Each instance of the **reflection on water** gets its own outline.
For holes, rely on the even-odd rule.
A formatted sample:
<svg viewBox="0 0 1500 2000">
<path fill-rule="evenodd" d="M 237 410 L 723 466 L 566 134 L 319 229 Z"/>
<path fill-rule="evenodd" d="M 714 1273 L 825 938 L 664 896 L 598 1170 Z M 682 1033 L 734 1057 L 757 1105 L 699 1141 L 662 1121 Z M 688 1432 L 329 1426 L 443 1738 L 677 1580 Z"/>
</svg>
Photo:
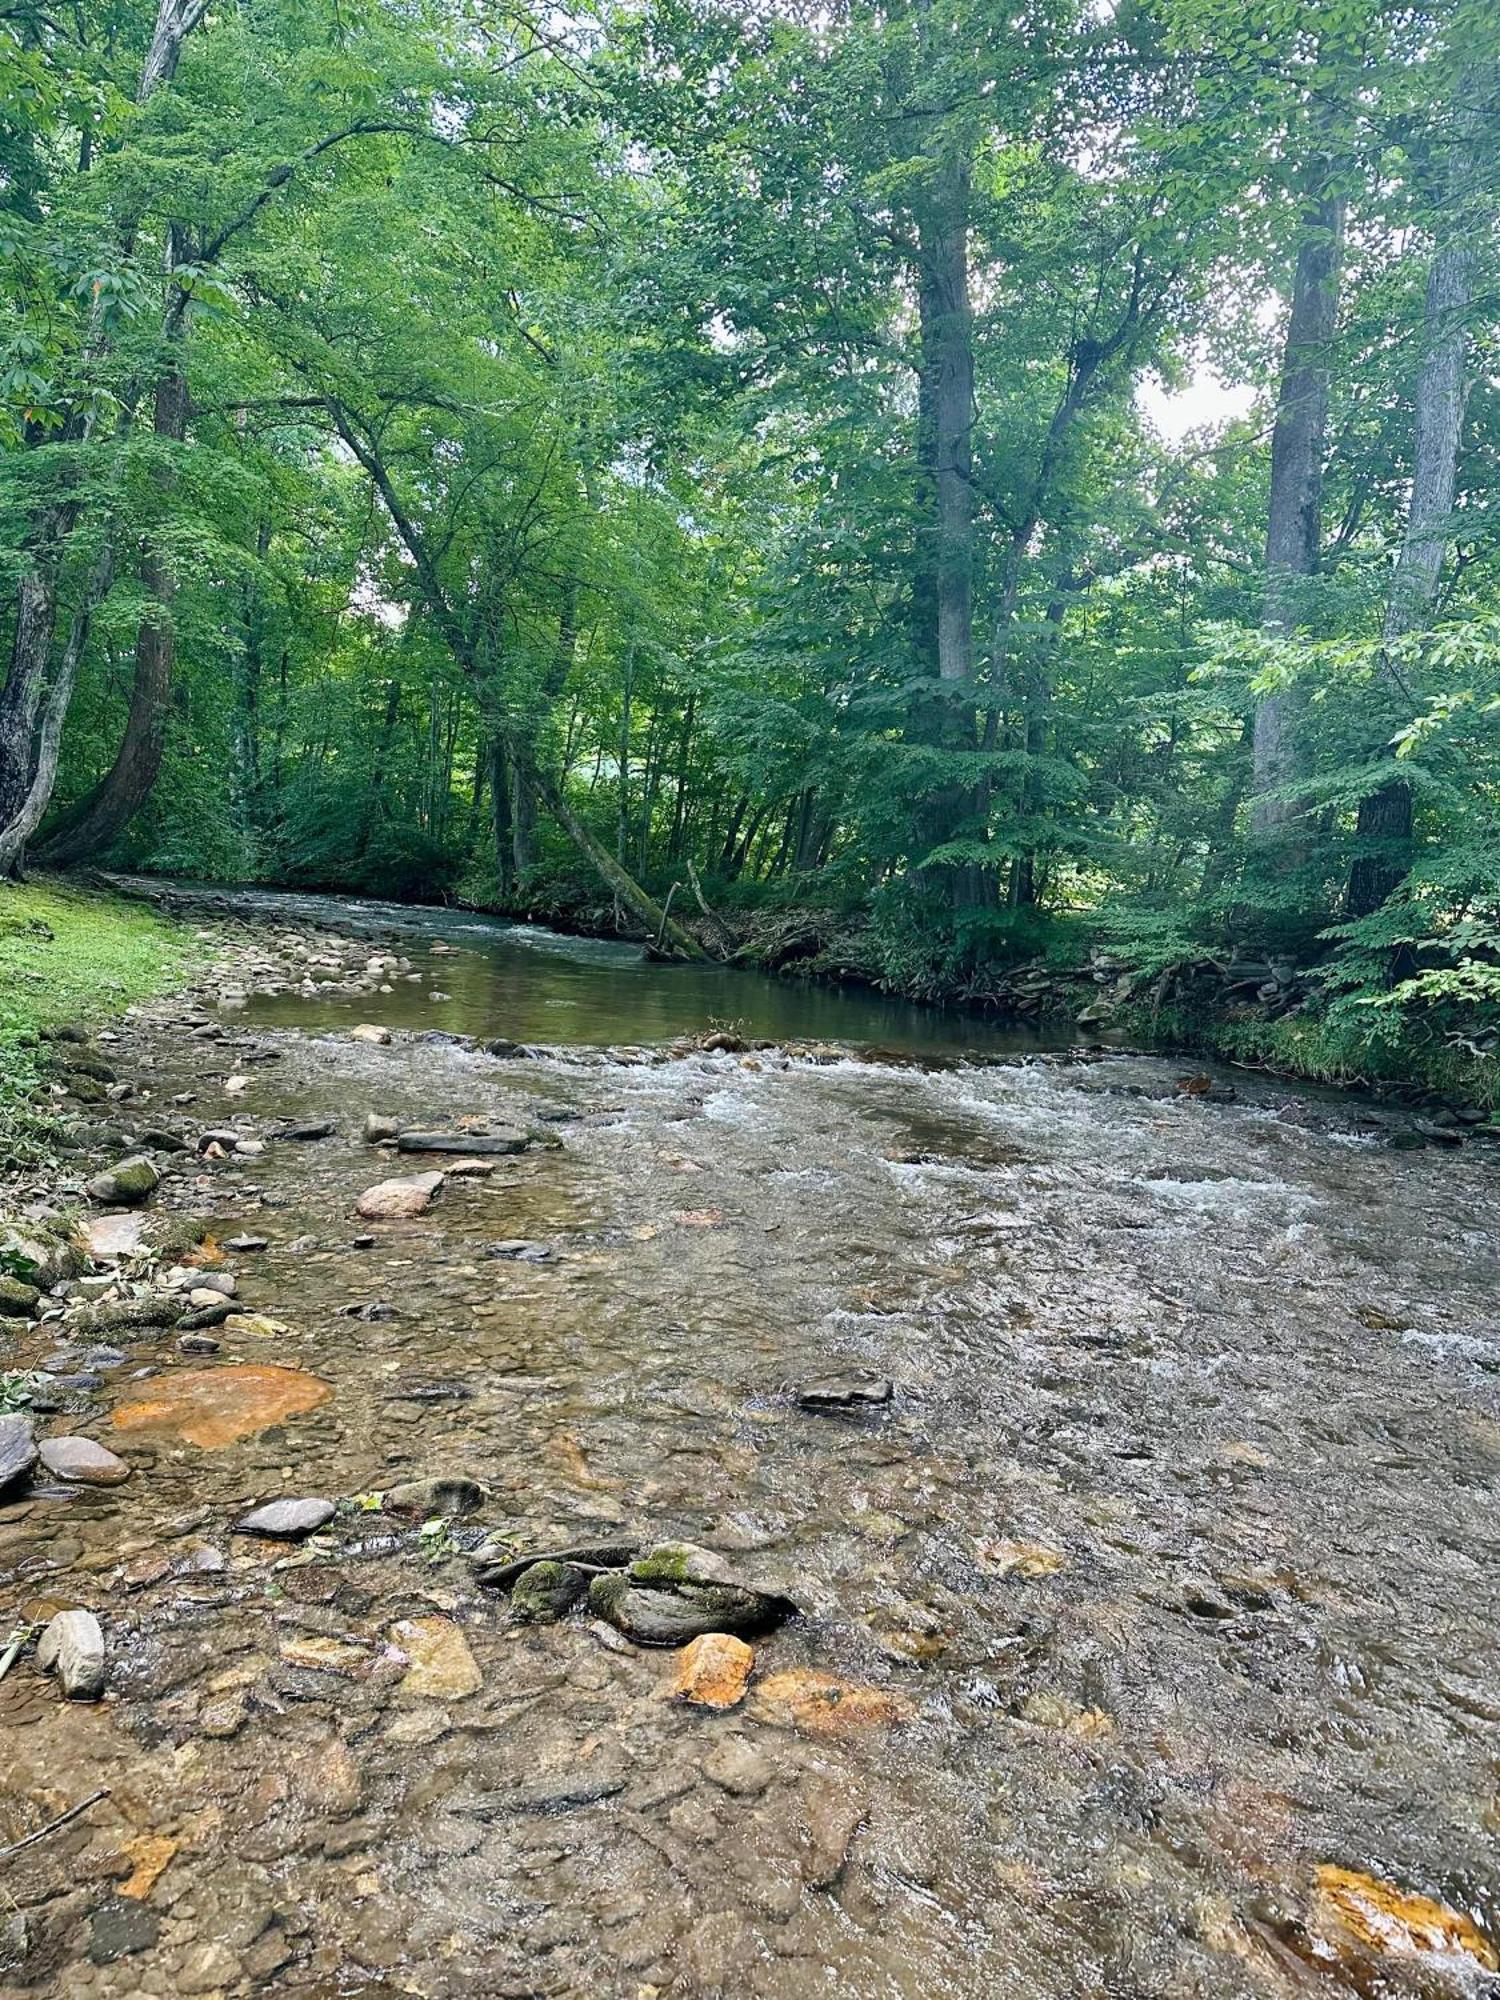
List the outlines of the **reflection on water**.
<svg viewBox="0 0 1500 2000">
<path fill-rule="evenodd" d="M 296 921 L 320 921 L 386 938 L 393 931 L 407 940 L 402 948 L 425 977 L 417 982 L 398 977 L 379 998 L 378 1018 L 393 1027 L 441 1030 L 534 1043 L 595 1045 L 661 1041 L 731 1022 L 751 1038 L 842 1041 L 936 1054 L 1021 1052 L 1065 1045 L 1070 1036 L 997 1026 L 978 1017 L 884 998 L 872 991 L 769 976 L 726 966 L 650 962 L 636 944 L 565 936 L 547 928 L 441 909 L 259 891 L 233 891 L 233 908 Z M 372 1002 L 357 994 L 326 991 L 312 1004 L 293 994 L 252 1000 L 249 1019 L 317 1028 L 347 1025 L 370 1016 Z M 461 947 L 459 956 L 431 955 L 433 940 Z"/>
</svg>

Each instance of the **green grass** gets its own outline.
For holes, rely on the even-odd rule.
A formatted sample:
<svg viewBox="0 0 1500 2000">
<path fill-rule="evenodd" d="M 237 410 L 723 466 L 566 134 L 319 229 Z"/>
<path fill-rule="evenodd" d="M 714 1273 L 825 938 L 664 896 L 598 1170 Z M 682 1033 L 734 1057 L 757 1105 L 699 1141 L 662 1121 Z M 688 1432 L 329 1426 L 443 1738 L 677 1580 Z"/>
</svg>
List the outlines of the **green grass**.
<svg viewBox="0 0 1500 2000">
<path fill-rule="evenodd" d="M 47 1030 L 72 1022 L 89 1029 L 105 1025 L 136 1001 L 165 990 L 182 973 L 188 954 L 188 932 L 142 905 L 101 894 L 51 885 L 0 885 L 0 1168 L 21 1166 L 45 1156 L 53 1127 L 38 1102 L 46 1079 L 47 1057 L 41 1038 Z"/>
</svg>

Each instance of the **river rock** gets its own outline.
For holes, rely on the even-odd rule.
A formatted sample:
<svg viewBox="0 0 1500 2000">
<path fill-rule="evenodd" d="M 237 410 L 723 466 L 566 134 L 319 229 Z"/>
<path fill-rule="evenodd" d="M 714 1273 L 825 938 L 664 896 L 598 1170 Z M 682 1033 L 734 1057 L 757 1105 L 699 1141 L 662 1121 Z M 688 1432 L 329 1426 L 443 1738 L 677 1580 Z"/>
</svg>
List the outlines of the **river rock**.
<svg viewBox="0 0 1500 2000">
<path fill-rule="evenodd" d="M 55 1671 L 65 1696 L 72 1700 L 96 1700 L 103 1691 L 105 1679 L 105 1645 L 103 1631 L 93 1613 L 79 1607 L 58 1613 L 49 1623 L 37 1646 L 36 1664 L 42 1671 Z"/>
<path fill-rule="evenodd" d="M 0 1495 L 27 1476 L 37 1462 L 39 1453 L 32 1423 L 29 1418 L 18 1413 L 0 1414 Z"/>
<path fill-rule="evenodd" d="M 420 1516 L 424 1519 L 461 1516 L 477 1510 L 483 1504 L 484 1490 L 475 1480 L 459 1475 L 438 1475 L 396 1484 L 384 1492 L 383 1510 Z"/>
<path fill-rule="evenodd" d="M 0 1273 L 0 1316 L 30 1317 L 34 1315 L 41 1302 L 42 1295 L 39 1289 L 19 1279 Z"/>
<path fill-rule="evenodd" d="M 636 1584 L 628 1573 L 610 1572 L 595 1577 L 589 1591 L 589 1607 L 639 1644 L 659 1646 L 682 1646 L 705 1633 L 718 1632 L 752 1636 L 777 1626 L 794 1608 L 787 1600 L 731 1583 Z"/>
<path fill-rule="evenodd" d="M 113 1261 L 132 1254 L 140 1248 L 146 1219 L 138 1214 L 111 1214 L 90 1219 L 86 1225 L 86 1238 L 90 1256 L 97 1261 Z"/>
<path fill-rule="evenodd" d="M 676 1676 L 668 1692 L 670 1697 L 721 1710 L 731 1708 L 743 1699 L 754 1661 L 754 1651 L 743 1640 L 724 1632 L 708 1632 L 690 1642 L 679 1656 Z"/>
<path fill-rule="evenodd" d="M 356 1202 L 357 1213 L 367 1219 L 399 1220 L 418 1216 L 426 1210 L 445 1179 L 441 1172 L 434 1171 L 413 1176 L 389 1179 L 365 1191 Z"/>
<path fill-rule="evenodd" d="M 528 1569 L 540 1563 L 578 1563 L 590 1569 L 622 1568 L 638 1554 L 639 1544 L 627 1541 L 593 1543 L 541 1551 L 519 1558 L 512 1557 L 492 1542 L 475 1551 L 476 1579 L 486 1586 L 509 1590 Z"/>
<path fill-rule="evenodd" d="M 401 1684 L 404 1696 L 447 1701 L 462 1699 L 480 1691 L 484 1680 L 461 1629 L 450 1620 L 436 1616 L 397 1621 L 390 1629 L 390 1640 L 407 1656 L 409 1666 Z"/>
<path fill-rule="evenodd" d="M 832 1410 L 883 1406 L 890 1403 L 894 1394 L 892 1381 L 869 1371 L 853 1369 L 813 1380 L 803 1385 L 796 1394 L 799 1405 L 808 1410 Z"/>
<path fill-rule="evenodd" d="M 388 1142 L 396 1139 L 401 1129 L 400 1121 L 396 1118 L 370 1112 L 366 1117 L 363 1128 L 363 1137 L 367 1143 L 376 1144 Z"/>
<path fill-rule="evenodd" d="M 443 1153 L 481 1157 L 510 1155 L 524 1151 L 530 1142 L 526 1134 L 513 1128 L 504 1128 L 490 1133 L 426 1131 L 402 1131 L 396 1139 L 397 1150 L 404 1153 Z"/>
<path fill-rule="evenodd" d="M 359 1024 L 350 1031 L 350 1038 L 356 1041 L 379 1046 L 389 1046 L 392 1041 L 391 1030 L 374 1024 Z"/>
<path fill-rule="evenodd" d="M 279 1127 L 270 1135 L 277 1140 L 307 1142 L 317 1141 L 330 1136 L 337 1130 L 335 1121 L 329 1120 L 296 1122 Z"/>
<path fill-rule="evenodd" d="M 86 1437 L 58 1437 L 42 1440 L 39 1449 L 40 1462 L 50 1475 L 67 1483 L 101 1486 L 119 1485 L 131 1476 L 132 1467 L 106 1448 Z"/>
<path fill-rule="evenodd" d="M 275 1500 L 253 1510 L 234 1524 L 234 1532 L 278 1539 L 300 1539 L 317 1531 L 333 1518 L 336 1511 L 333 1502 L 320 1498 Z"/>
<path fill-rule="evenodd" d="M 589 1586 L 589 1572 L 574 1565 L 553 1561 L 543 1561 L 531 1564 L 514 1583 L 511 1593 L 512 1614 L 517 1621 L 523 1623 L 549 1623 L 558 1620 L 583 1597 Z"/>
<path fill-rule="evenodd" d="M 142 1155 L 134 1155 L 89 1180 L 85 1190 L 90 1200 L 104 1206 L 139 1207 L 148 1201 L 160 1182 L 160 1174 L 151 1161 Z"/>
<path fill-rule="evenodd" d="M 483 1044 L 484 1051 L 492 1056 L 504 1059 L 514 1059 L 524 1056 L 527 1052 L 524 1046 L 507 1037 L 494 1037 Z"/>
<path fill-rule="evenodd" d="M 248 1233 L 242 1233 L 227 1239 L 224 1246 L 227 1250 L 237 1253 L 251 1253 L 265 1250 L 268 1246 L 268 1239 L 262 1236 Z"/>
</svg>

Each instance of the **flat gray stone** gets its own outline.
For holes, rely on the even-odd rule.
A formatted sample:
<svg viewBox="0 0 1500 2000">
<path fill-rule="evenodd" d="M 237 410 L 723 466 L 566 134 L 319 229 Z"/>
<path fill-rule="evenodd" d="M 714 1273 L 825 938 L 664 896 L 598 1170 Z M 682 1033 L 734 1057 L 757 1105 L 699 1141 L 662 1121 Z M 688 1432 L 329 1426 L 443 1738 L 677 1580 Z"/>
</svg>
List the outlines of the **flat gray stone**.
<svg viewBox="0 0 1500 2000">
<path fill-rule="evenodd" d="M 894 1393 L 892 1381 L 868 1371 L 855 1369 L 824 1377 L 804 1384 L 798 1392 L 797 1400 L 802 1407 L 811 1410 L 827 1410 L 882 1406 L 891 1402 Z"/>
<path fill-rule="evenodd" d="M 333 1519 L 336 1509 L 332 1502 L 319 1498 L 275 1500 L 253 1510 L 234 1524 L 234 1532 L 280 1539 L 299 1539 L 317 1531 Z"/>
<path fill-rule="evenodd" d="M 0 1493 L 20 1481 L 34 1468 L 38 1458 L 38 1448 L 31 1419 L 18 1413 L 0 1415 Z"/>
<path fill-rule="evenodd" d="M 403 1130 L 396 1139 L 397 1150 L 404 1153 L 440 1153 L 469 1156 L 503 1156 L 523 1152 L 530 1143 L 528 1135 L 514 1128 L 504 1128 L 488 1133 Z"/>
<path fill-rule="evenodd" d="M 119 1485 L 131 1476 L 132 1467 L 114 1453 L 91 1439 L 75 1436 L 43 1439 L 39 1448 L 40 1461 L 49 1474 L 65 1482 L 101 1486 Z"/>
</svg>

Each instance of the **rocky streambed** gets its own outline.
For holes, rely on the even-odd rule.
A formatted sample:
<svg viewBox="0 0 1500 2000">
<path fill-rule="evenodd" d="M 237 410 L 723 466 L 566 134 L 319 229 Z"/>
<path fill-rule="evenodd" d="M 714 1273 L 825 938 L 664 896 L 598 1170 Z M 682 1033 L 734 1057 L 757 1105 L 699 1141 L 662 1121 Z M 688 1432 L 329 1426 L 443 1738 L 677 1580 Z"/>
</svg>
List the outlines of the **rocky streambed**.
<svg viewBox="0 0 1500 2000">
<path fill-rule="evenodd" d="M 461 944 L 265 924 L 205 934 L 202 988 L 56 1054 L 80 1147 L 53 1176 L 6 1191 L 0 1444 L 0 1993 L 96 1994 L 989 1996 L 1481 1995 L 1497 1991 L 1494 1485 L 1500 1464 L 1494 1153 L 1395 1150 L 1401 1129 L 1366 1111 L 1141 1057 L 922 1065 L 821 1045 L 751 1047 L 732 1029 L 669 1044 L 527 1047 L 503 1018 L 478 1037 L 412 1027 L 400 991 L 462 985 Z"/>
</svg>

